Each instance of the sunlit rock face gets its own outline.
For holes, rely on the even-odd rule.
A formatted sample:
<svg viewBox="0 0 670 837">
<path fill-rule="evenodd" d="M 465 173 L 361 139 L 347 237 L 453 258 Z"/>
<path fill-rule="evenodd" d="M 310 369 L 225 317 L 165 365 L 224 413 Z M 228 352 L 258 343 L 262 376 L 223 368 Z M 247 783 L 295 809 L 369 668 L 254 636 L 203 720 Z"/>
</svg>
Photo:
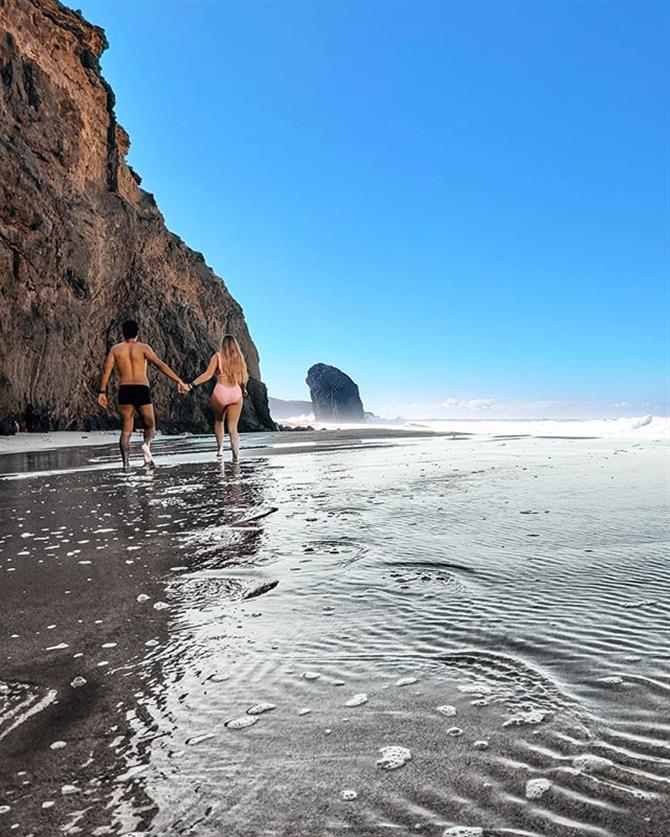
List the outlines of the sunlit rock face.
<svg viewBox="0 0 670 837">
<path fill-rule="evenodd" d="M 120 338 L 120 323 L 127 318 L 139 320 L 142 338 L 187 381 L 203 370 L 225 331 L 235 334 L 241 344 L 252 378 L 241 421 L 244 430 L 272 429 L 265 387 L 260 381 L 258 355 L 247 328 L 241 307 L 199 254 L 191 250 L 167 228 L 152 195 L 140 188 L 140 178 L 125 161 L 130 138 L 114 117 L 114 93 L 101 75 L 98 60 L 107 44 L 104 32 L 54 0 L 0 0 L 0 420 L 9 415 L 31 429 L 92 429 L 116 425 L 114 414 L 99 410 L 95 402 L 101 365 L 108 347 Z M 168 380 L 153 374 L 153 391 L 160 429 L 202 431 L 208 427 L 207 398 L 203 391 L 181 400 Z"/>
<path fill-rule="evenodd" d="M 364 412 L 358 387 L 350 377 L 335 367 L 320 363 L 309 368 L 306 380 L 309 389 L 316 421 L 331 422 L 335 421 L 348 422 L 364 422 Z"/>
</svg>

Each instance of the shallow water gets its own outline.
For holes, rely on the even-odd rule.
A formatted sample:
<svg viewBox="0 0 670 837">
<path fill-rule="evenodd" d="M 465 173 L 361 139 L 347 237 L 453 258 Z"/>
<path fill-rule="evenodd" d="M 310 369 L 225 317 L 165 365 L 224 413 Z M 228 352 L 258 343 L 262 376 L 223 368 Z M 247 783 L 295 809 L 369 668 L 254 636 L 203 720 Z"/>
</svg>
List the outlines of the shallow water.
<svg viewBox="0 0 670 837">
<path fill-rule="evenodd" d="M 334 433 L 246 436 L 241 466 L 215 461 L 209 439 L 169 440 L 156 447 L 158 469 L 121 474 L 111 447 L 0 457 L 0 637 L 0 834 L 292 835 L 471 834 L 649 836 L 669 834 L 670 742 L 670 584 L 668 580 L 667 449 L 662 443 L 607 440 L 379 438 Z"/>
</svg>

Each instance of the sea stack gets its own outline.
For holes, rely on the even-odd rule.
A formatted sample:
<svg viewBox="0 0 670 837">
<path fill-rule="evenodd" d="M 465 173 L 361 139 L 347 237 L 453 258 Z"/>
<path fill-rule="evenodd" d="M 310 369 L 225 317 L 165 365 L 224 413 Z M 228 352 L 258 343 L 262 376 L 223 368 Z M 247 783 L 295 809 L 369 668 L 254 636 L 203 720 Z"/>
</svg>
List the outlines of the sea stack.
<svg viewBox="0 0 670 837">
<path fill-rule="evenodd" d="M 350 377 L 336 367 L 320 363 L 311 367 L 308 371 L 306 382 L 309 388 L 316 421 L 331 422 L 364 422 L 363 406 L 357 385 Z"/>
<path fill-rule="evenodd" d="M 0 423 L 7 418 L 33 430 L 115 428 L 116 414 L 99 410 L 95 401 L 101 365 L 109 346 L 120 338 L 120 323 L 127 318 L 139 320 L 141 338 L 187 381 L 203 370 L 225 331 L 238 337 L 252 377 L 239 428 L 247 430 L 274 429 L 260 372 L 258 354 L 247 328 L 241 307 L 202 258 L 168 230 L 152 195 L 140 188 L 140 178 L 125 161 L 130 138 L 114 117 L 114 93 L 101 74 L 98 59 L 108 44 L 103 30 L 54 0 L 15 0 L 0 3 L 0 297 L 3 306 L 0 333 Z M 207 399 L 202 392 L 181 399 L 170 382 L 155 373 L 152 386 L 160 430 L 208 430 Z"/>
</svg>

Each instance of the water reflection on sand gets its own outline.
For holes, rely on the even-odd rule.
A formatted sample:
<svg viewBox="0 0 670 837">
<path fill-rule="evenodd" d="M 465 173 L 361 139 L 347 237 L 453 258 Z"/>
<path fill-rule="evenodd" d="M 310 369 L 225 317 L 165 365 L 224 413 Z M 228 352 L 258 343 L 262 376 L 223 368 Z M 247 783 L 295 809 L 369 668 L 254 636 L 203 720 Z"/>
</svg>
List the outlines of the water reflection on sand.
<svg viewBox="0 0 670 837">
<path fill-rule="evenodd" d="M 16 834 L 295 835 L 422 833 L 546 834 L 657 835 L 664 833 L 670 765 L 667 711 L 670 671 L 667 649 L 668 593 L 662 445 L 579 440 L 364 439 L 315 434 L 285 449 L 286 435 L 249 437 L 241 466 L 216 461 L 206 440 L 173 440 L 159 446 L 157 470 L 119 474 L 111 448 L 4 457 L 0 489 L 0 628 L 2 640 L 0 743 L 0 828 Z"/>
</svg>

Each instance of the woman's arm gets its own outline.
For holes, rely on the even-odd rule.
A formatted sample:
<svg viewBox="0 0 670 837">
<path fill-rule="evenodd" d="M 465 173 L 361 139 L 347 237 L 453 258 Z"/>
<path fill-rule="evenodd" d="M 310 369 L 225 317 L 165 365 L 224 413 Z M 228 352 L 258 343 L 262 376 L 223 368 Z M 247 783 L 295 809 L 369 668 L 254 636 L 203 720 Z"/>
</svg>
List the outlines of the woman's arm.
<svg viewBox="0 0 670 837">
<path fill-rule="evenodd" d="M 217 357 L 215 353 L 211 359 L 207 368 L 205 372 L 200 375 L 191 382 L 191 386 L 194 387 L 211 379 L 214 375 L 216 369 L 217 361 Z"/>
</svg>

